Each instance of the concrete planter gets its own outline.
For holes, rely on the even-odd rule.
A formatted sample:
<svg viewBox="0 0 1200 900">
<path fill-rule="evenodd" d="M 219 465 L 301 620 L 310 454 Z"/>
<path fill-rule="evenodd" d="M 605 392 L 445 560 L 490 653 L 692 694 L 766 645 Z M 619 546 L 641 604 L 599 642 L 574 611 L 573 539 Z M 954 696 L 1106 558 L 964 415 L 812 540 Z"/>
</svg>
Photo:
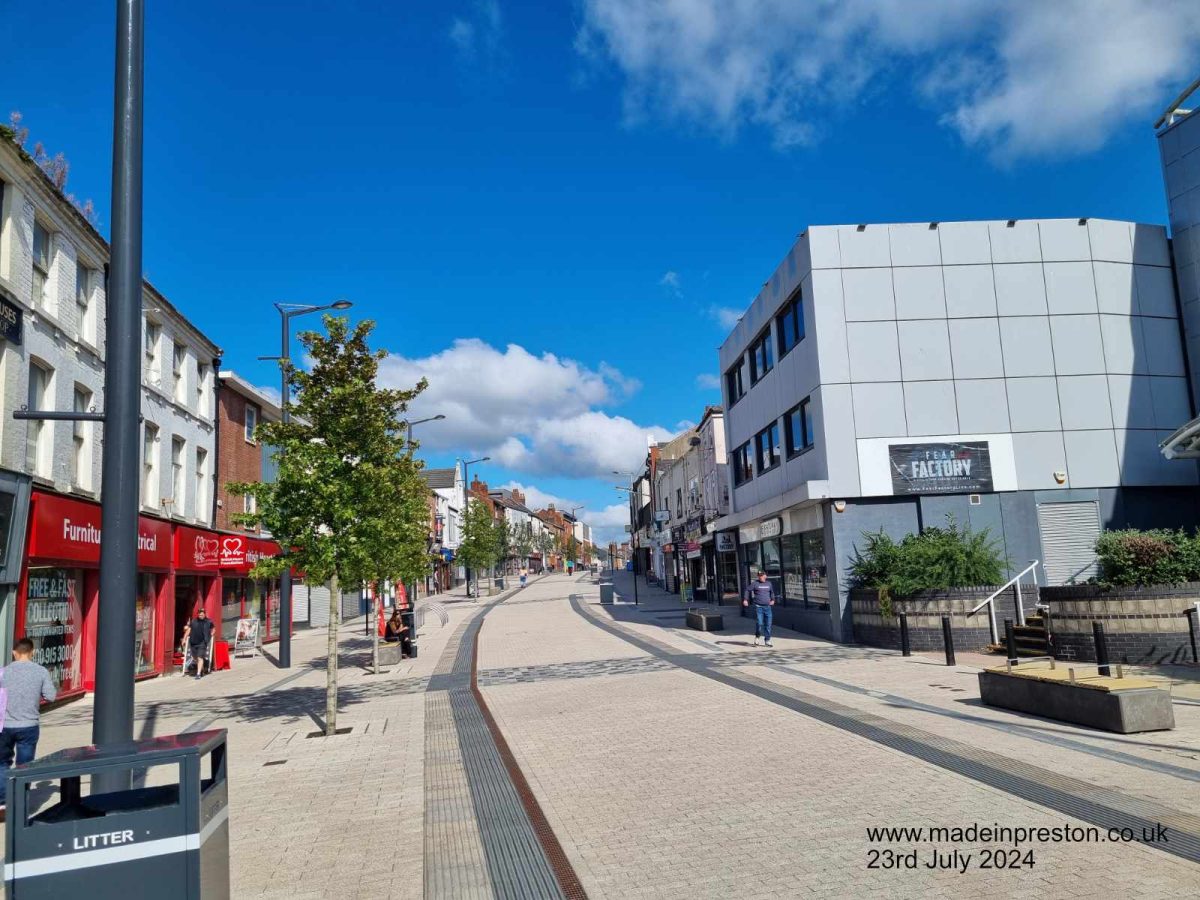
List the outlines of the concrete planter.
<svg viewBox="0 0 1200 900">
<path fill-rule="evenodd" d="M 1042 587 L 1040 601 L 1050 609 L 1050 624 L 1056 655 L 1059 659 L 1095 662 L 1096 658 L 1091 623 L 1099 621 L 1105 628 L 1110 661 L 1139 664 L 1192 662 L 1188 623 L 1185 611 L 1200 599 L 1200 582 L 1179 585 L 1109 586 L 1092 584 Z"/>
<path fill-rule="evenodd" d="M 976 651 L 984 649 L 991 641 L 987 607 L 971 616 L 970 611 L 999 588 L 998 585 L 921 591 L 908 597 L 891 599 L 892 615 L 886 618 L 882 613 L 877 590 L 870 588 L 853 588 L 849 596 L 852 613 L 854 637 L 858 643 L 889 649 L 901 649 L 899 613 L 907 613 L 911 645 L 914 650 L 943 651 L 941 617 L 949 615 L 956 651 Z M 1004 618 L 1015 618 L 1015 592 L 1007 591 L 996 598 L 998 628 L 1002 631 Z M 1036 602 L 1032 586 L 1022 585 L 1022 598 L 1027 610 Z"/>
</svg>

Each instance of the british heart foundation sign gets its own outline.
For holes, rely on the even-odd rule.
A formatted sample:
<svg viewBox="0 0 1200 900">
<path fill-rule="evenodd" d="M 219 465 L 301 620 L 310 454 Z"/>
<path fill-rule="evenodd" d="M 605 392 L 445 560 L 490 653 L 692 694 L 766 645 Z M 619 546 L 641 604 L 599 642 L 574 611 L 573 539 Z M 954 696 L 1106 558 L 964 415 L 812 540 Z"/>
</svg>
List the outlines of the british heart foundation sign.
<svg viewBox="0 0 1200 900">
<path fill-rule="evenodd" d="M 243 536 L 231 535 L 221 535 L 220 540 L 220 567 L 225 568 L 244 567 L 247 561 L 246 552 L 246 540 Z"/>
<path fill-rule="evenodd" d="M 215 533 L 178 525 L 175 529 L 175 564 L 178 569 L 188 571 L 218 569 L 220 560 L 220 536 Z"/>
<path fill-rule="evenodd" d="M 993 486 L 988 442 L 974 442 L 888 445 L 893 492 L 897 495 L 910 494 L 980 493 L 991 491 Z"/>
</svg>

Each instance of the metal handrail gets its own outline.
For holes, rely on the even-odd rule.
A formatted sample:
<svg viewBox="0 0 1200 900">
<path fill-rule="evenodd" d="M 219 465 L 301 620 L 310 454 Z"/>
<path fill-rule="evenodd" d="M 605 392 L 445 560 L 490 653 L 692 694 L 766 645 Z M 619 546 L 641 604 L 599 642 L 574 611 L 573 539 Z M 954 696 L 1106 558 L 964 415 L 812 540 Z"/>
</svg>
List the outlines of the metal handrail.
<svg viewBox="0 0 1200 900">
<path fill-rule="evenodd" d="M 999 638 L 995 613 L 995 598 L 1009 588 L 1015 586 L 1016 590 L 1016 613 L 1019 625 L 1024 625 L 1025 621 L 1021 593 L 1020 579 L 1026 574 L 1032 572 L 1034 587 L 1038 585 L 1036 568 L 1040 561 L 1034 559 L 1030 564 L 970 611 L 967 615 L 973 615 L 985 606 L 989 606 L 989 627 L 992 643 L 998 643 Z"/>
</svg>

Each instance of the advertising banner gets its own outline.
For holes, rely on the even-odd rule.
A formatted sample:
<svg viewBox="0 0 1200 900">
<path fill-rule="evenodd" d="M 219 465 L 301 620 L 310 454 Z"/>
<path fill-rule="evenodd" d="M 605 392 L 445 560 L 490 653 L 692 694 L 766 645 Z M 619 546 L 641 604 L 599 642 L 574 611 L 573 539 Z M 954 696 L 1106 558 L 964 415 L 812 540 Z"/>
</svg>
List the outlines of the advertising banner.
<svg viewBox="0 0 1200 900">
<path fill-rule="evenodd" d="M 60 694 L 66 694 L 82 689 L 79 646 L 82 630 L 82 615 L 77 580 L 72 571 L 59 568 L 35 568 L 29 570 L 25 627 L 25 634 L 34 644 L 33 661 L 47 668 Z"/>
<path fill-rule="evenodd" d="M 888 447 L 893 493 L 897 495 L 909 494 L 981 493 L 993 490 L 992 473 L 988 442 L 974 442 L 913 444 L 893 444 Z"/>
</svg>

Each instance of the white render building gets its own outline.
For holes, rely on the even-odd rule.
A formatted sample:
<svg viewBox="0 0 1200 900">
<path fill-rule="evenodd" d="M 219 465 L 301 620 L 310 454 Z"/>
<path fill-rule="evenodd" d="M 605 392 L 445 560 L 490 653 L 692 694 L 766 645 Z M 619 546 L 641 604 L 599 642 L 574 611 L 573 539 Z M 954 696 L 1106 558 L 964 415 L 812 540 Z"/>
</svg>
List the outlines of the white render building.
<svg viewBox="0 0 1200 900">
<path fill-rule="evenodd" d="M 885 531 L 897 538 L 953 516 L 998 538 L 1015 574 L 1035 559 L 1041 584 L 1084 580 L 1094 571 L 1091 544 L 1102 527 L 1192 525 L 1200 520 L 1197 464 L 1163 459 L 1157 444 L 1196 413 L 1189 386 L 1168 241 L 1160 226 L 1082 218 L 1078 219 L 815 226 L 803 232 L 719 350 L 730 464 L 731 512 L 717 523 L 729 546 L 735 536 L 742 584 L 755 569 L 764 568 L 785 598 L 778 614 L 782 623 L 839 640 L 850 640 L 847 568 L 864 532 Z"/>
</svg>

